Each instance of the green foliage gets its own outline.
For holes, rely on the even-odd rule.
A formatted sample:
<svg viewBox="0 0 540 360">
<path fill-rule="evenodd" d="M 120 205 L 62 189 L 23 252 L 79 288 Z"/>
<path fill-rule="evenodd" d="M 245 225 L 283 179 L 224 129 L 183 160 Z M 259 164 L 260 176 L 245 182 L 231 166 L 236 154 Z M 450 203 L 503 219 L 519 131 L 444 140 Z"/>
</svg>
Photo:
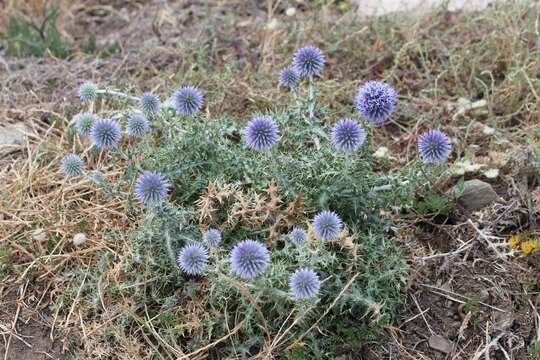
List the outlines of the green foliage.
<svg viewBox="0 0 540 360">
<path fill-rule="evenodd" d="M 51 6 L 42 22 L 38 24 L 33 20 L 29 20 L 21 16 L 12 16 L 9 20 L 7 29 L 4 38 L 7 54 L 12 56 L 23 57 L 32 56 L 43 57 L 48 50 L 55 56 L 61 58 L 66 58 L 70 53 L 70 48 L 66 41 L 62 37 L 56 27 L 56 21 L 59 14 L 59 8 L 56 6 Z"/>
<path fill-rule="evenodd" d="M 527 349 L 528 355 L 529 360 L 536 360 L 540 359 L 540 341 L 535 341 L 529 345 Z"/>
</svg>

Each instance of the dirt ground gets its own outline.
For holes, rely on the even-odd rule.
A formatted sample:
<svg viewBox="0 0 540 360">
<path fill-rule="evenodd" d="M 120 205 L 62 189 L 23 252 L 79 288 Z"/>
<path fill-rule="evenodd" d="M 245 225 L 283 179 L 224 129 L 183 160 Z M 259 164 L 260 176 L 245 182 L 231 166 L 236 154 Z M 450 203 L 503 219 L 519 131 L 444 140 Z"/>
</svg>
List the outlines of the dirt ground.
<svg viewBox="0 0 540 360">
<path fill-rule="evenodd" d="M 197 78 L 210 95 L 209 111 L 241 115 L 264 108 L 281 96 L 275 85 L 255 78 L 266 76 L 280 67 L 281 58 L 307 39 L 325 41 L 314 23 L 321 22 L 334 29 L 344 16 L 341 5 L 323 8 L 319 19 L 312 17 L 313 7 L 302 1 L 292 1 L 272 6 L 263 1 L 218 1 L 209 5 L 194 1 L 117 1 L 57 1 L 62 10 L 58 23 L 59 30 L 77 48 L 86 43 L 89 33 L 96 35 L 97 49 L 112 49 L 107 55 L 74 53 L 65 60 L 50 55 L 43 58 L 13 58 L 2 55 L 0 67 L 0 125 L 24 123 L 29 133 L 20 143 L 5 145 L 0 150 L 0 184 L 12 183 L 16 167 L 23 168 L 31 146 L 42 145 L 44 137 L 57 136 L 59 144 L 65 142 L 58 122 L 66 127 L 74 111 L 77 85 L 87 79 L 121 88 L 132 84 L 164 94 L 185 77 L 197 77 L 194 63 L 200 47 L 208 49 L 204 62 L 211 68 L 223 70 L 228 56 L 239 60 L 242 66 L 220 75 Z M 481 178 L 491 183 L 502 200 L 474 213 L 457 212 L 449 216 L 424 216 L 394 212 L 395 237 L 408 255 L 411 274 L 404 303 L 394 324 L 387 329 L 388 341 L 366 345 L 362 354 L 344 351 L 344 357 L 349 359 L 469 359 L 532 360 L 528 345 L 540 340 L 540 255 L 516 256 L 507 247 L 509 236 L 527 230 L 531 235 L 538 234 L 540 199 L 537 179 L 522 169 L 535 169 L 536 164 L 518 159 L 527 141 L 523 134 L 536 125 L 529 125 L 518 133 L 507 130 L 515 146 L 508 148 L 509 159 L 501 168 L 501 176 L 493 180 Z M 49 277 L 61 267 L 27 277 L 7 277 L 0 293 L 0 328 L 3 339 L 0 352 L 4 359 L 70 359 L 72 352 L 47 304 L 56 291 L 47 287 Z M 349 88 L 357 84 L 345 78 L 359 67 L 368 66 L 373 74 L 381 73 L 398 61 L 374 42 L 372 55 L 359 65 L 349 58 L 329 60 L 328 77 L 343 80 Z M 0 219 L 5 221 L 0 232 L 0 242 L 8 242 L 16 251 L 12 262 L 27 265 L 32 262 L 32 256 L 17 246 L 17 235 L 30 233 L 30 215 L 16 212 L 15 218 L 2 209 Z M 390 148 L 408 159 L 414 124 L 400 124 L 394 128 L 390 125 L 382 138 Z M 32 1 L 17 4 L 9 1 L 1 5 L 6 10 L 0 20 L 0 29 L 5 29 L 9 15 L 21 13 L 31 16 L 43 16 L 44 1 Z M 456 25 L 465 14 L 451 12 L 440 15 L 444 26 Z M 402 84 L 416 93 L 425 84 L 412 73 Z M 430 102 L 418 96 L 403 112 L 431 107 Z M 336 86 L 323 96 L 335 96 L 337 106 L 348 101 Z M 430 110 L 433 117 L 448 113 L 443 110 Z M 268 98 L 260 95 L 262 88 L 272 91 Z M 474 154 L 476 159 L 491 156 L 486 152 Z M 302 20 L 311 24 L 297 30 Z M 296 29 L 299 34 L 289 35 L 290 29 Z M 286 14 L 292 6 L 296 14 Z M 471 34 L 481 39 L 485 34 Z M 408 58 L 408 64 L 418 60 Z"/>
</svg>

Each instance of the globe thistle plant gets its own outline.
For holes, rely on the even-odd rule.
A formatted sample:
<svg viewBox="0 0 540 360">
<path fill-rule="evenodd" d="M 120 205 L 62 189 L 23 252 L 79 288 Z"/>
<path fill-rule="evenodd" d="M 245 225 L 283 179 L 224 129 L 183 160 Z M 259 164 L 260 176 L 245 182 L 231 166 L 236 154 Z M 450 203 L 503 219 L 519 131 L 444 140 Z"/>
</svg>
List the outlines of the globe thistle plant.
<svg viewBox="0 0 540 360">
<path fill-rule="evenodd" d="M 236 244 L 230 254 L 230 262 L 233 273 L 244 279 L 252 279 L 263 273 L 266 269 L 270 261 L 270 257 L 268 249 L 264 245 L 257 241 L 251 240 L 245 240 Z"/>
<path fill-rule="evenodd" d="M 160 174 L 153 171 L 147 171 L 139 177 L 135 183 L 134 190 L 135 197 L 145 206 L 154 206 L 163 202 L 170 188 L 170 183 Z"/>
<path fill-rule="evenodd" d="M 94 101 L 97 97 L 98 91 L 98 87 L 92 82 L 88 81 L 86 82 L 85 82 L 79 87 L 78 91 L 78 95 L 81 101 L 84 102 L 89 102 Z"/>
<path fill-rule="evenodd" d="M 397 94 L 395 90 L 384 82 L 376 81 L 368 81 L 359 88 L 355 98 L 355 105 L 358 112 L 365 119 L 378 125 L 383 124 L 394 110 L 397 103 Z"/>
<path fill-rule="evenodd" d="M 348 118 L 344 118 L 339 121 L 333 128 L 331 132 L 331 138 L 332 142 L 336 149 L 346 151 L 353 151 L 357 149 L 362 145 L 366 138 L 366 133 L 362 126 L 352 119 Z"/>
<path fill-rule="evenodd" d="M 84 167 L 84 163 L 82 159 L 78 155 L 74 154 L 67 154 L 62 160 L 60 166 L 62 170 L 66 176 L 71 177 L 78 176 L 83 174 Z"/>
<path fill-rule="evenodd" d="M 75 124 L 75 128 L 77 132 L 80 136 L 89 136 L 91 129 L 93 124 L 96 119 L 95 115 L 89 112 L 85 112 L 83 113 L 77 114 L 74 119 Z"/>
<path fill-rule="evenodd" d="M 120 140 L 121 136 L 121 132 L 120 125 L 115 121 L 111 119 L 97 119 L 93 124 L 90 133 L 90 138 L 94 145 L 100 149 L 109 149 L 113 148 L 117 146 Z"/>
<path fill-rule="evenodd" d="M 177 112 L 183 115 L 191 116 L 198 112 L 201 108 L 203 104 L 203 96 L 201 92 L 195 87 L 191 86 L 187 86 L 177 90 L 173 96 L 174 105 Z"/>
<path fill-rule="evenodd" d="M 146 92 L 140 97 L 139 102 L 139 108 L 145 113 L 153 113 L 157 112 L 160 106 L 161 102 L 158 96 L 155 95 L 149 92 Z"/>
<path fill-rule="evenodd" d="M 293 65 L 303 77 L 311 78 L 319 74 L 323 70 L 325 63 L 325 59 L 323 54 L 321 50 L 316 47 L 312 46 L 305 46 L 305 47 L 298 49 L 294 55 L 293 60 Z"/>
<path fill-rule="evenodd" d="M 289 236 L 290 241 L 296 245 L 300 245 L 306 242 L 307 238 L 307 232 L 304 228 L 294 227 Z"/>
<path fill-rule="evenodd" d="M 320 287 L 320 281 L 319 277 L 315 271 L 311 269 L 307 268 L 303 268 L 294 272 L 290 278 L 289 282 L 290 290 L 294 298 L 298 300 L 302 300 L 309 299 L 315 297 L 319 293 Z"/>
<path fill-rule="evenodd" d="M 222 240 L 222 236 L 220 231 L 216 229 L 212 228 L 210 228 L 204 232 L 203 237 L 203 242 L 208 246 L 213 247 L 217 247 L 221 241 Z"/>
<path fill-rule="evenodd" d="M 449 138 L 444 132 L 437 130 L 429 130 L 423 134 L 419 137 L 417 142 L 420 155 L 424 162 L 429 163 L 440 163 L 446 161 L 451 151 L 452 147 L 451 142 Z"/>
<path fill-rule="evenodd" d="M 289 66 L 284 68 L 280 71 L 279 77 L 279 81 L 282 87 L 293 88 L 297 87 L 300 81 L 300 74 L 293 66 Z"/>
<path fill-rule="evenodd" d="M 263 151 L 269 150 L 271 148 L 278 142 L 279 136 L 279 130 L 277 125 L 270 116 L 256 116 L 251 119 L 244 130 L 245 140 L 247 145 L 254 150 Z"/>
<path fill-rule="evenodd" d="M 126 128 L 126 130 L 129 136 L 136 137 L 140 138 L 150 132 L 150 124 L 146 116 L 139 112 L 134 112 L 129 116 Z"/>
<path fill-rule="evenodd" d="M 342 222 L 338 215 L 331 211 L 324 211 L 319 213 L 314 217 L 312 225 L 315 233 L 315 237 L 320 240 L 329 241 L 333 240 L 337 237 L 340 232 L 342 228 Z"/>
<path fill-rule="evenodd" d="M 208 264 L 209 257 L 208 256 L 208 251 L 203 245 L 194 243 L 183 246 L 178 253 L 177 258 L 177 264 L 180 270 L 185 273 L 189 275 L 201 275 Z"/>
</svg>

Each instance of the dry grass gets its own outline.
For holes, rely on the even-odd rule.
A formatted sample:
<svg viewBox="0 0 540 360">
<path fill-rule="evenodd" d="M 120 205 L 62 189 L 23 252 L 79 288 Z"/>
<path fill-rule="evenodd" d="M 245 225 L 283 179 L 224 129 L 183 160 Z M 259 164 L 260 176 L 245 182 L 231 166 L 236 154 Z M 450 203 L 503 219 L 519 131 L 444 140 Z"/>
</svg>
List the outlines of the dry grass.
<svg viewBox="0 0 540 360">
<path fill-rule="evenodd" d="M 467 157 L 490 165 L 497 163 L 496 155 L 507 151 L 515 145 L 540 142 L 538 79 L 540 72 L 537 9 L 519 5 L 502 5 L 480 14 L 433 13 L 420 20 L 394 21 L 382 19 L 360 23 L 349 13 L 340 13 L 325 5 L 322 11 L 299 7 L 298 13 L 293 19 L 282 14 L 287 4 L 258 7 L 241 1 L 217 1 L 205 6 L 195 3 L 136 2 L 125 9 L 124 3 L 108 5 L 61 2 L 63 12 L 58 26 L 76 46 L 85 42 L 88 31 L 98 34 L 98 46 L 106 47 L 119 40 L 120 51 L 106 58 L 75 52 L 70 59 L 6 59 L 10 70 L 0 74 L 0 118 L 4 122 L 25 121 L 33 130 L 28 142 L 17 148 L 9 147 L 17 155 L 1 160 L 0 177 L 3 199 L 0 208 L 0 233 L 1 261 L 10 265 L 2 290 L 8 292 L 25 284 L 17 309 L 45 310 L 64 287 L 84 288 L 71 273 L 104 265 L 106 276 L 99 281 L 105 287 L 121 287 L 126 276 L 121 267 L 123 257 L 134 252 L 131 243 L 122 236 L 111 238 L 108 233 L 125 234 L 136 225 L 137 218 L 128 210 L 125 199 L 119 196 L 109 197 L 87 180 L 65 180 L 58 169 L 59 159 L 67 152 L 83 148 L 66 130 L 71 117 L 77 110 L 74 89 L 83 78 L 118 87 L 137 85 L 132 91 L 151 89 L 165 96 L 180 83 L 195 82 L 207 91 L 208 111 L 215 114 L 226 113 L 241 121 L 254 112 L 287 102 L 286 94 L 276 87 L 276 73 L 297 46 L 310 41 L 317 44 L 328 54 L 327 80 L 320 88 L 320 101 L 331 105 L 333 118 L 349 113 L 355 88 L 366 78 L 383 78 L 399 88 L 401 106 L 397 115 L 373 141 L 389 148 L 396 156 L 395 163 L 407 162 L 415 156 L 415 134 L 427 127 L 445 126 L 457 141 L 455 158 Z M 107 358 L 121 353 L 124 359 L 152 358 L 158 347 L 169 359 L 188 356 L 167 339 L 161 339 L 153 327 L 151 315 L 130 314 L 130 295 L 110 298 L 97 289 L 98 312 L 87 300 L 65 299 L 69 306 L 61 312 L 51 314 L 51 332 L 60 333 L 66 347 L 78 349 L 84 358 Z M 204 308 L 200 302 L 184 304 L 190 317 L 182 319 L 186 333 L 199 331 Z M 21 2 L 8 0 L 4 15 L 22 12 L 28 15 L 42 14 L 44 1 Z M 473 100 L 485 99 L 488 106 L 451 118 L 455 111 L 448 108 L 461 97 Z M 400 339 L 405 336 L 394 329 L 389 332 L 396 338 L 402 358 L 428 358 Z M 411 242 L 404 244 L 420 259 L 447 251 Z M 115 322 L 127 313 L 135 322 L 132 335 L 115 332 Z M 83 231 L 89 240 L 78 248 L 71 243 L 73 235 Z M 464 231 L 454 237 L 464 242 L 479 236 Z M 481 131 L 485 124 L 496 129 L 496 136 L 485 136 Z M 120 349 L 111 347 L 103 334 L 110 334 Z M 122 169 L 118 168 L 106 174 L 112 182 Z M 97 168 L 108 168 L 105 159 L 95 159 Z M 271 29 L 267 26 L 272 18 L 278 19 L 278 28 Z M 192 358 L 203 358 L 207 348 L 202 347 Z M 482 351 L 465 345 L 463 351 L 472 354 Z M 10 337 L 17 337 L 17 329 L 13 326 Z M 142 292 L 152 279 L 144 279 Z M 0 17 L 0 30 L 6 18 Z M 508 277 L 502 276 L 508 284 L 513 281 Z M 230 329 L 231 337 L 239 329 Z M 479 249 L 478 258 L 486 255 Z M 423 322 L 421 315 L 413 319 Z"/>
</svg>

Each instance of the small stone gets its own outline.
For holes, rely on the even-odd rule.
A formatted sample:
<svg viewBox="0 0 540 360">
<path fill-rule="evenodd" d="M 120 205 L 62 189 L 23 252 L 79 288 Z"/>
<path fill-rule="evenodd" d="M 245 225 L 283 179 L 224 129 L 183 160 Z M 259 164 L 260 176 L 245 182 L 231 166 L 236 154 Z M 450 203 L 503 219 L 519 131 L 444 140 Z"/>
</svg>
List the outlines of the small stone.
<svg viewBox="0 0 540 360">
<path fill-rule="evenodd" d="M 495 134 L 495 129 L 486 125 L 484 125 L 482 130 L 483 134 L 489 136 Z"/>
<path fill-rule="evenodd" d="M 76 234 L 75 234 L 72 240 L 73 244 L 77 246 L 81 245 L 86 242 L 86 235 L 83 233 L 78 233 Z"/>
<path fill-rule="evenodd" d="M 374 157 L 379 159 L 388 158 L 388 153 L 389 151 L 387 147 L 381 146 L 375 151 L 373 155 Z"/>
<path fill-rule="evenodd" d="M 286 11 L 286 15 L 290 17 L 294 16 L 296 13 L 296 9 L 293 7 L 289 7 Z"/>
<path fill-rule="evenodd" d="M 32 238 L 37 241 L 40 242 L 45 241 L 46 239 L 46 234 L 44 230 L 40 228 L 37 228 L 32 234 Z"/>
<path fill-rule="evenodd" d="M 499 197 L 490 184 L 477 179 L 464 181 L 462 188 L 457 185 L 450 192 L 456 197 L 459 204 L 469 211 L 476 211 L 485 207 L 498 200 Z"/>
<path fill-rule="evenodd" d="M 453 345 L 448 339 L 439 335 L 431 335 L 428 341 L 430 347 L 446 354 L 450 353 L 452 351 Z"/>
<path fill-rule="evenodd" d="M 498 177 L 499 175 L 499 169 L 493 168 L 491 169 L 489 169 L 483 173 L 484 176 L 489 179 L 493 179 Z"/>
<path fill-rule="evenodd" d="M 268 22 L 266 26 L 267 30 L 271 31 L 276 30 L 279 26 L 279 22 L 275 17 Z"/>
<path fill-rule="evenodd" d="M 495 328 L 501 331 L 505 331 L 509 329 L 513 324 L 515 319 L 514 315 L 511 311 L 506 313 L 502 312 L 496 312 L 494 316 Z"/>
</svg>

